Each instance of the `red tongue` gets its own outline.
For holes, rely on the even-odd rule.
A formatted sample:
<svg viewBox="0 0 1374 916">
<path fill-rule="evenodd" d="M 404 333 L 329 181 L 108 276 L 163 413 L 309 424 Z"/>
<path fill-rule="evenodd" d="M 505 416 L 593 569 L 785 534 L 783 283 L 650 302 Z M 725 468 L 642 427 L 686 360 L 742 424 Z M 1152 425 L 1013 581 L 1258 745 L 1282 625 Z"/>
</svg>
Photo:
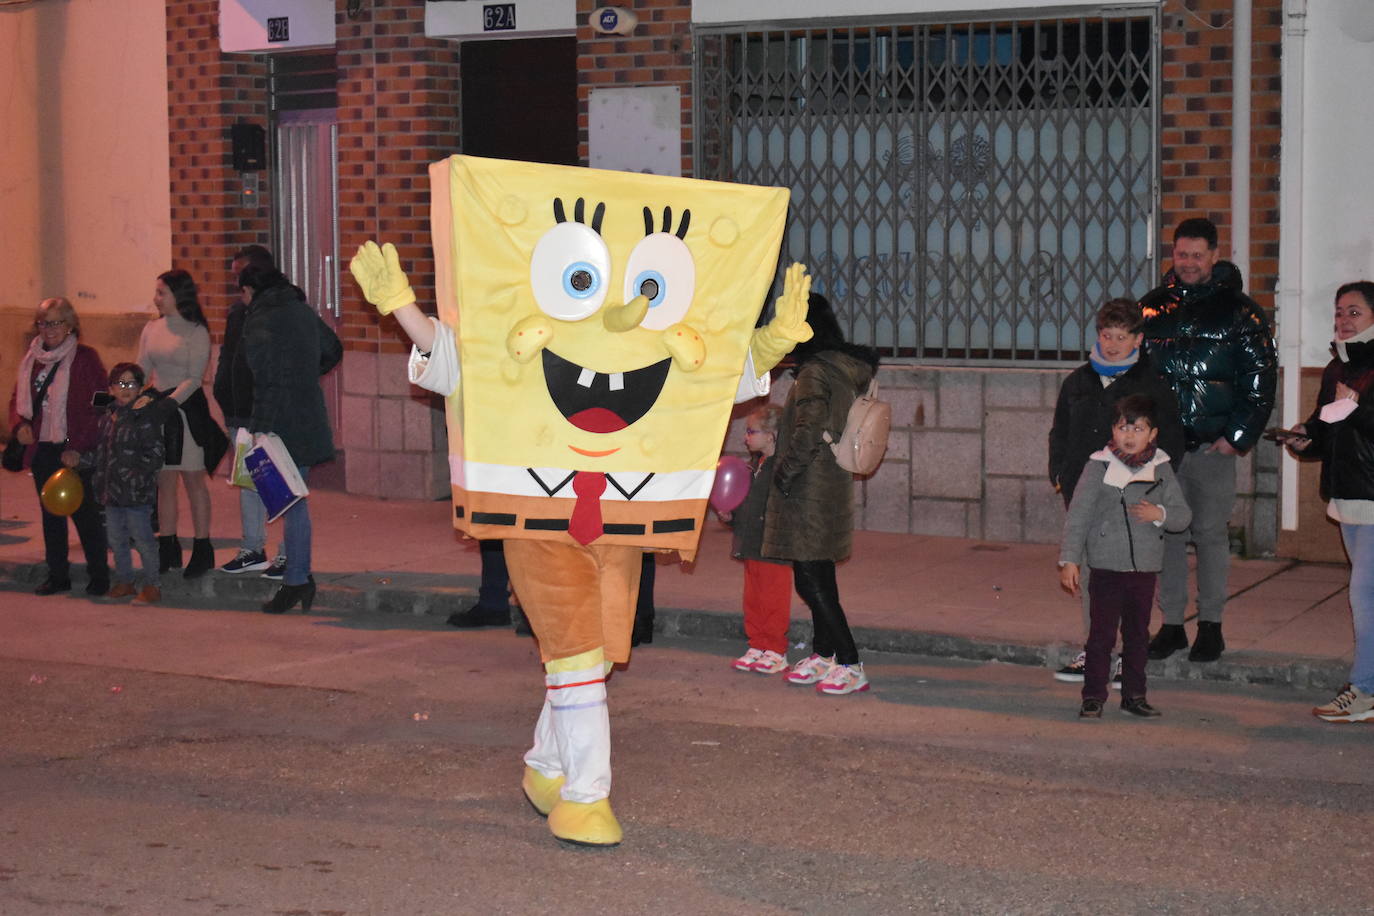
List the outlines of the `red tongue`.
<svg viewBox="0 0 1374 916">
<path fill-rule="evenodd" d="M 582 430 L 594 433 L 611 433 L 625 428 L 628 424 L 614 412 L 604 408 L 597 407 L 582 410 L 568 418 L 569 422 L 576 427 Z"/>
</svg>

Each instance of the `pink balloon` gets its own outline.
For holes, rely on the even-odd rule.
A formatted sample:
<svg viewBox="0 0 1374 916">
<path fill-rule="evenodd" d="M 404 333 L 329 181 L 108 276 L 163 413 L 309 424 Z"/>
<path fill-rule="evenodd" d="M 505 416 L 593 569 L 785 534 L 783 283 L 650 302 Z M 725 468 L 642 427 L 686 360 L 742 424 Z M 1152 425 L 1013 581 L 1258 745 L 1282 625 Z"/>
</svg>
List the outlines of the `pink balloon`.
<svg viewBox="0 0 1374 916">
<path fill-rule="evenodd" d="M 748 492 L 752 476 L 748 463 L 736 456 L 724 456 L 719 459 L 709 502 L 718 513 L 731 512 L 743 502 Z"/>
</svg>

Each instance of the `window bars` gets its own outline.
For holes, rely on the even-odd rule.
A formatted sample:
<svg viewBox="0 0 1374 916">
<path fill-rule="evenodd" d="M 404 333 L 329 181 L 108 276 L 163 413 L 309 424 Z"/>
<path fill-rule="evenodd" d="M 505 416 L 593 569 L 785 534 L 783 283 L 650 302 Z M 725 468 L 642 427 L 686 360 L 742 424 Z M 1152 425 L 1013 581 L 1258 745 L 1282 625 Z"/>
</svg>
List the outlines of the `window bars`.
<svg viewBox="0 0 1374 916">
<path fill-rule="evenodd" d="M 886 355 L 963 363 L 1081 360 L 1094 335 L 1093 315 L 1106 298 L 1142 295 L 1157 279 L 1152 240 L 1158 172 L 1158 45 L 1155 12 L 1131 10 L 1126 14 L 1006 21 L 900 22 L 819 28 L 702 28 L 696 33 L 695 156 L 697 177 L 792 188 L 783 260 L 808 263 L 817 289 L 832 299 L 855 341 L 876 346 Z"/>
</svg>

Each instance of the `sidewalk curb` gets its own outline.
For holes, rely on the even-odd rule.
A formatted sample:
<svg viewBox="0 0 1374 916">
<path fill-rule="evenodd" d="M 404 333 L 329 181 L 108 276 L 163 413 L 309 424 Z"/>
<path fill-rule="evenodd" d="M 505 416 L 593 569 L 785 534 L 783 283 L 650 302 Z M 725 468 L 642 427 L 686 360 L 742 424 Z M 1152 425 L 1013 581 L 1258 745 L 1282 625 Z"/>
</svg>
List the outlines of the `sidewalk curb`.
<svg viewBox="0 0 1374 916">
<path fill-rule="evenodd" d="M 369 613 L 445 616 L 460 608 L 465 600 L 476 596 L 476 587 L 450 583 L 475 577 L 414 574 L 394 574 L 380 579 L 367 574 L 321 575 L 315 608 L 336 613 Z M 1334 691 L 1344 686 L 1348 672 L 1343 662 L 1319 658 L 1278 656 L 1267 653 L 1233 652 L 1215 663 L 1191 664 L 1181 652 L 1166 660 L 1149 662 L 1149 677 L 1172 681 L 1204 681 Z M 853 633 L 859 651 L 1008 663 L 1051 670 L 1071 660 L 1079 648 L 1060 643 L 1040 645 L 982 640 L 964 636 L 887 628 L 855 627 Z M 278 584 L 255 574 L 233 576 L 212 571 L 199 579 L 186 581 L 175 570 L 164 578 L 164 592 L 170 597 L 186 595 L 252 606 L 271 597 Z M 704 610 L 659 607 L 656 611 L 656 635 L 741 642 L 745 639 L 742 615 Z M 46 573 L 44 564 L 0 560 L 0 576 L 22 587 L 38 584 Z M 788 634 L 790 644 L 810 643 L 811 626 L 808 620 L 794 620 Z"/>
</svg>

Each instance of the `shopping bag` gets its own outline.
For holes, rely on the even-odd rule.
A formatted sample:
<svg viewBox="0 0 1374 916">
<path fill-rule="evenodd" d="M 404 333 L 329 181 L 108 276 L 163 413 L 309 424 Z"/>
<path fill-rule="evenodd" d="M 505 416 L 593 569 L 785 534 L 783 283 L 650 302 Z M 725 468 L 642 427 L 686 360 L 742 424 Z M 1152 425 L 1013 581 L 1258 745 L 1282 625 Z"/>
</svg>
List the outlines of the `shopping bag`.
<svg viewBox="0 0 1374 916">
<path fill-rule="evenodd" d="M 268 522 L 274 521 L 299 500 L 308 496 L 308 490 L 285 446 L 277 435 L 268 434 L 245 455 L 244 462 L 266 510 Z"/>
<path fill-rule="evenodd" d="M 244 461 L 247 454 L 253 447 L 253 441 L 252 434 L 240 426 L 235 433 L 233 459 L 231 463 L 228 483 L 233 485 L 253 490 L 254 484 L 251 476 Z"/>
</svg>

